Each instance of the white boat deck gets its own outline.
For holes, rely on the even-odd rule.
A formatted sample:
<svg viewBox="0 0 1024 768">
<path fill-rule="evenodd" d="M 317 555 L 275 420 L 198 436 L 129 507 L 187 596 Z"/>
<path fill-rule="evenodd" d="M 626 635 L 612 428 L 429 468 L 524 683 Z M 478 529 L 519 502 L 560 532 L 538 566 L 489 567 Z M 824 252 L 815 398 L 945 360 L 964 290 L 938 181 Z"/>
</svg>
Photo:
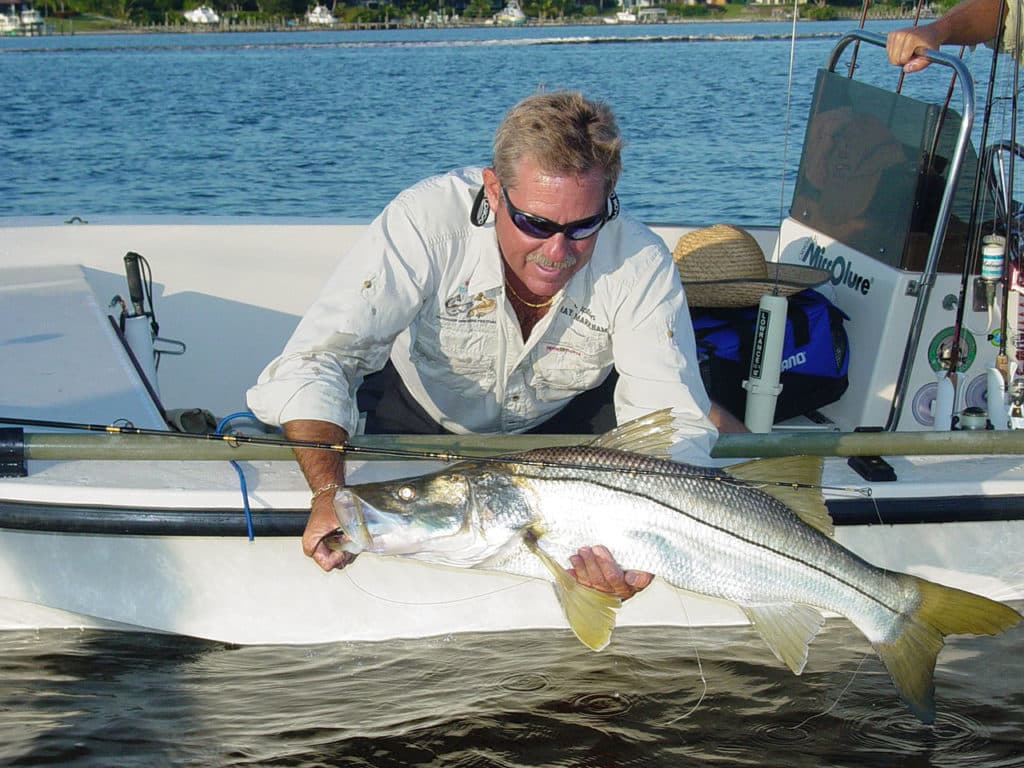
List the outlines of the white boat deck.
<svg viewBox="0 0 1024 768">
<path fill-rule="evenodd" d="M 80 267 L 75 264 L 8 268 L 0 271 L 0 293 L 6 306 L 5 321 L 0 329 L 0 339 L 7 375 L 0 378 L 0 408 L 6 415 L 37 419 L 76 421 L 84 413 L 104 424 L 129 422 L 140 428 L 166 429 L 161 413 L 148 392 Z"/>
</svg>

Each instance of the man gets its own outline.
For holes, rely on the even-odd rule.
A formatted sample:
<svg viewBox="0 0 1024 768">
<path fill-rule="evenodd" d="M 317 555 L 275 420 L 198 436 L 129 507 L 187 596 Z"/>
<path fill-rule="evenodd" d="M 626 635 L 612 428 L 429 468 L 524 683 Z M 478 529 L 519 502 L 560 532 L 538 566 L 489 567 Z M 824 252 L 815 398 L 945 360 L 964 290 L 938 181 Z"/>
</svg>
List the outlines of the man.
<svg viewBox="0 0 1024 768">
<path fill-rule="evenodd" d="M 288 438 L 340 444 L 356 429 L 360 410 L 367 411 L 366 431 L 518 433 L 537 428 L 563 411 L 575 396 L 606 385 L 615 368 L 614 409 L 619 423 L 670 405 L 687 435 L 675 455 L 705 462 L 718 432 L 707 415 L 710 404 L 700 379 L 692 327 L 677 271 L 663 242 L 643 225 L 619 213 L 614 190 L 621 168 L 621 139 L 611 110 L 573 91 L 531 95 L 511 109 L 496 132 L 492 168 L 460 170 L 428 179 L 397 195 L 345 256 L 281 354 L 269 365 L 248 394 L 250 408 L 264 422 L 282 424 Z M 322 538 L 337 527 L 333 493 L 344 480 L 343 456 L 327 451 L 296 450 L 297 458 L 314 494 L 303 540 L 304 552 L 326 570 L 346 565 L 347 554 L 327 548 Z M 626 598 L 650 582 L 650 574 L 622 572 L 604 547 L 584 548 L 572 561 L 578 581 Z"/>
<path fill-rule="evenodd" d="M 1019 15 L 1018 0 L 963 0 L 933 22 L 923 25 L 895 30 L 887 36 L 887 54 L 891 63 L 902 67 L 905 72 L 914 72 L 925 68 L 930 63 L 918 53 L 926 49 L 938 50 L 942 44 L 973 45 L 980 43 L 992 44 L 997 36 L 1000 22 L 1004 23 L 1003 49 L 1012 53 L 1018 49 L 1015 44 Z"/>
</svg>

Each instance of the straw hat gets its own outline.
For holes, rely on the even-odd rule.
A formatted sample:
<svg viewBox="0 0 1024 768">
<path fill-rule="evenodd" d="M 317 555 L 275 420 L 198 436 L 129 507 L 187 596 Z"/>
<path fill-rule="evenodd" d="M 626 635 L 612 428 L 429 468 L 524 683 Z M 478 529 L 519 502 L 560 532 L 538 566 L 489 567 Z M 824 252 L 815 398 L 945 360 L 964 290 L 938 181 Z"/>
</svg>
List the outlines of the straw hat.
<svg viewBox="0 0 1024 768">
<path fill-rule="evenodd" d="M 680 237 L 674 250 L 673 257 L 685 288 L 689 305 L 695 307 L 744 307 L 757 305 L 764 293 L 788 296 L 823 283 L 830 277 L 828 271 L 804 266 L 766 262 L 763 252 L 754 237 L 741 228 L 727 224 L 717 224 L 684 234 Z"/>
</svg>

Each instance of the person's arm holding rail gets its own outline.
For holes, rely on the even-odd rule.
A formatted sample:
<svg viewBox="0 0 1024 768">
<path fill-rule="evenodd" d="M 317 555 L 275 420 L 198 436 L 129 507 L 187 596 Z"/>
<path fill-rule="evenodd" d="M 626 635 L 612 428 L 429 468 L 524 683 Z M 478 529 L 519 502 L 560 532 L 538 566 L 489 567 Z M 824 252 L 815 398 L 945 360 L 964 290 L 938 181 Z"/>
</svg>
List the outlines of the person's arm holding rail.
<svg viewBox="0 0 1024 768">
<path fill-rule="evenodd" d="M 930 64 L 920 53 L 927 49 L 937 50 L 944 44 L 965 45 L 974 45 L 994 40 L 1000 21 L 1009 14 L 1004 0 L 963 0 L 931 23 L 895 30 L 887 35 L 887 54 L 891 63 L 901 67 L 908 73 L 922 70 Z M 1013 39 L 1016 15 L 1011 13 L 1007 19 L 1009 23 L 1004 36 L 1007 42 Z"/>
</svg>

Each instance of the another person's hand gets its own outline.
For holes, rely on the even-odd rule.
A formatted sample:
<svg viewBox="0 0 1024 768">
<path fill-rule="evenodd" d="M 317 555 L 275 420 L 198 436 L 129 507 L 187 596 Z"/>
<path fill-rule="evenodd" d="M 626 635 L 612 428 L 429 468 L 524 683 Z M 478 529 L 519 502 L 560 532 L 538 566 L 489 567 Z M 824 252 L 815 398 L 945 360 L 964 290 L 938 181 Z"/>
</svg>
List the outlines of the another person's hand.
<svg viewBox="0 0 1024 768">
<path fill-rule="evenodd" d="M 930 24 L 916 27 L 911 27 L 892 31 L 887 35 L 886 50 L 890 63 L 902 67 L 904 72 L 910 73 L 922 70 L 931 63 L 917 52 L 925 49 L 938 50 L 943 42 L 940 32 L 935 26 Z"/>
<path fill-rule="evenodd" d="M 335 511 L 333 494 L 323 494 L 313 500 L 309 517 L 302 538 L 302 545 L 304 553 L 311 558 L 325 571 L 344 567 L 355 559 L 355 554 L 330 548 L 325 541 L 325 537 L 337 530 L 339 522 Z"/>
<path fill-rule="evenodd" d="M 573 568 L 569 571 L 579 583 L 605 593 L 612 594 L 623 599 L 628 599 L 649 585 L 653 579 L 653 574 L 635 570 L 623 571 L 607 548 L 599 545 L 592 547 L 584 547 L 579 549 L 577 554 L 569 557 Z"/>
</svg>

